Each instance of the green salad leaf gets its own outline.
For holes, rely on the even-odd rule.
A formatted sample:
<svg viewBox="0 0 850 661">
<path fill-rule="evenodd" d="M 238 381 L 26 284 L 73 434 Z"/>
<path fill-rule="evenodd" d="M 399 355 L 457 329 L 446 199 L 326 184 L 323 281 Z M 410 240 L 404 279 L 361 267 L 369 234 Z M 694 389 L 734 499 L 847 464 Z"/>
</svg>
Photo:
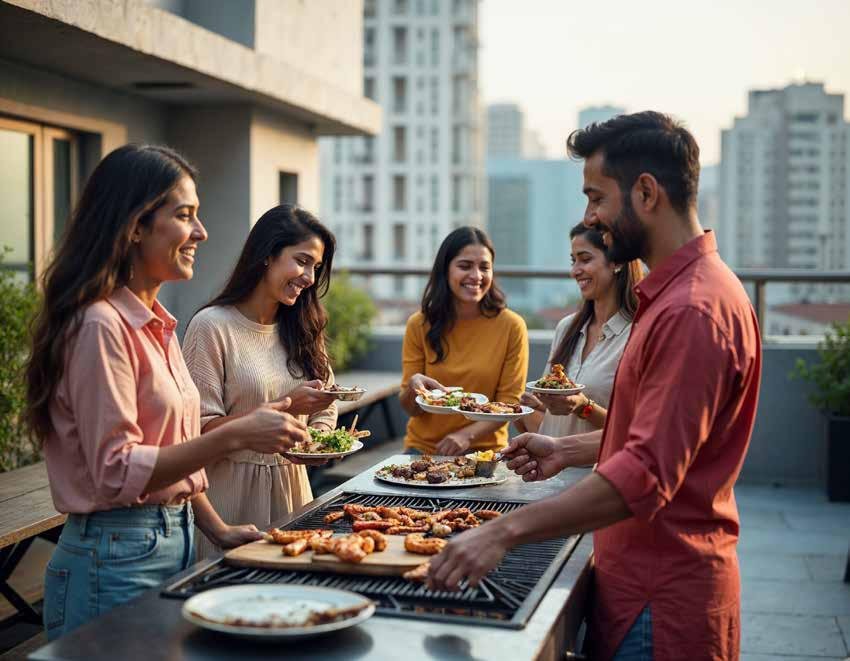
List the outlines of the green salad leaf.
<svg viewBox="0 0 850 661">
<path fill-rule="evenodd" d="M 346 452 L 350 450 L 355 439 L 343 428 L 339 428 L 332 431 L 326 431 L 312 428 L 308 428 L 312 441 L 320 443 L 326 448 L 328 452 Z"/>
</svg>

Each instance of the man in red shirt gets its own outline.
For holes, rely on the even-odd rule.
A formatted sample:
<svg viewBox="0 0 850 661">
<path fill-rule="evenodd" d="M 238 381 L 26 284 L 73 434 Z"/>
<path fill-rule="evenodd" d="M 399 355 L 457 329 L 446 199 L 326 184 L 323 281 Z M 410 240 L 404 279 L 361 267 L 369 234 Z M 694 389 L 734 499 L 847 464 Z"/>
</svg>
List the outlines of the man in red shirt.
<svg viewBox="0 0 850 661">
<path fill-rule="evenodd" d="M 636 288 L 640 303 L 618 371 L 604 431 L 556 439 L 535 434 L 518 435 L 507 449 L 511 467 L 527 481 L 545 479 L 568 467 L 599 463 L 595 472 L 557 496 L 537 502 L 457 537 L 432 562 L 428 583 L 434 588 L 455 588 L 462 578 L 476 584 L 515 545 L 563 535 L 594 531 L 595 599 L 591 622 L 594 659 L 737 659 L 740 639 L 740 582 L 736 552 L 739 523 L 733 488 L 745 457 L 756 412 L 761 366 L 760 337 L 753 309 L 740 282 L 718 256 L 714 234 L 701 228 L 696 211 L 700 151 L 690 132 L 669 117 L 652 111 L 618 117 L 573 133 L 567 143 L 570 155 L 584 159 L 584 192 L 588 199 L 585 223 L 604 230 L 610 261 L 645 260 L 651 272 Z"/>
</svg>

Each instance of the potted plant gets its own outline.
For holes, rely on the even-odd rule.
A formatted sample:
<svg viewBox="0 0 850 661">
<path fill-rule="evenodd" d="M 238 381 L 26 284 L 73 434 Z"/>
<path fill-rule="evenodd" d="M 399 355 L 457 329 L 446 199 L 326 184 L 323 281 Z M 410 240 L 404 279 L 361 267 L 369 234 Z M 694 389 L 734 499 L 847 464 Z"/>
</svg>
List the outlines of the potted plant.
<svg viewBox="0 0 850 661">
<path fill-rule="evenodd" d="M 811 403 L 825 414 L 827 437 L 827 493 L 831 501 L 850 502 L 850 318 L 845 324 L 834 323 L 818 347 L 819 362 L 808 364 L 799 358 L 792 376 L 798 376 L 812 383 L 815 388 L 809 398 Z"/>
</svg>

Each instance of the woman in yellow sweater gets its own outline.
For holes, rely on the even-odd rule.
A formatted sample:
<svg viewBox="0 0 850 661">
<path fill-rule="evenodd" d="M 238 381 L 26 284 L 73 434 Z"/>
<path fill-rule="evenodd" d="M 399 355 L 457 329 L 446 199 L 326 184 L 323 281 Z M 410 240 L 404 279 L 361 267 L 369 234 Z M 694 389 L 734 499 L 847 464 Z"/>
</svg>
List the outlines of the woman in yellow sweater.
<svg viewBox="0 0 850 661">
<path fill-rule="evenodd" d="M 460 386 L 466 391 L 482 393 L 492 401 L 517 402 L 524 389 L 528 366 L 527 332 L 524 320 L 506 307 L 504 294 L 496 285 L 493 278 L 494 251 L 491 241 L 481 229 L 462 226 L 450 233 L 439 248 L 422 300 L 421 310 L 410 317 L 407 323 L 402 352 L 403 373 L 400 397 L 402 406 L 410 415 L 404 442 L 406 452 L 445 455 L 461 455 L 472 450 L 501 448 L 507 444 L 507 424 L 470 421 L 460 415 L 435 415 L 424 412 L 415 402 L 417 388 L 444 389 L 448 386 Z"/>
</svg>

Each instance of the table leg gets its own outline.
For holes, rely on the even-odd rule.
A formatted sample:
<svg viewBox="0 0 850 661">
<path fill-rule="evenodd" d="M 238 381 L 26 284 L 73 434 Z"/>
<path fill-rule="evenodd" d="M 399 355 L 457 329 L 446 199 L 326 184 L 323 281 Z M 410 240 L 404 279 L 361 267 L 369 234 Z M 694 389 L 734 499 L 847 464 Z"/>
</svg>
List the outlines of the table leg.
<svg viewBox="0 0 850 661">
<path fill-rule="evenodd" d="M 28 538 L 16 544 L 0 549 L 0 592 L 16 609 L 24 621 L 39 625 L 42 620 L 41 615 L 30 606 L 7 582 L 11 575 L 30 546 L 34 538 Z"/>
</svg>

